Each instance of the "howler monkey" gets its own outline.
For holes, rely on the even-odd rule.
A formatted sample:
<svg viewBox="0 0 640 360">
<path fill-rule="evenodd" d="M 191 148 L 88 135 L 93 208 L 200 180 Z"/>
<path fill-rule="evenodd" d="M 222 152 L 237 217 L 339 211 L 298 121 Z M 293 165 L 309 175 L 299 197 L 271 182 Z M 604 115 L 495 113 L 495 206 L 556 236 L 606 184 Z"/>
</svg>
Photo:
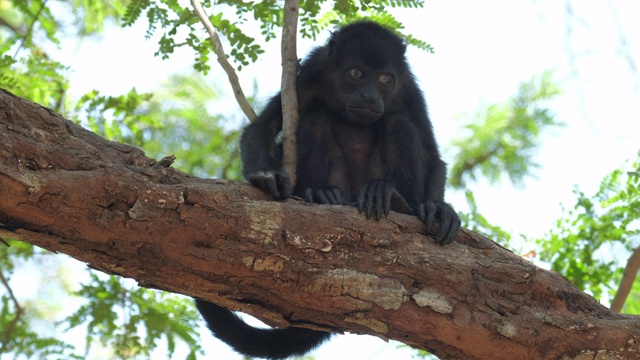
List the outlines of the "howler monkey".
<svg viewBox="0 0 640 360">
<path fill-rule="evenodd" d="M 405 45 L 401 38 L 376 23 L 365 21 L 346 26 L 334 33 L 326 44 L 313 50 L 299 66 L 297 80 L 300 119 L 297 134 L 297 184 L 292 188 L 289 176 L 282 171 L 282 146 L 278 138 L 282 128 L 281 94 L 273 97 L 256 120 L 245 129 L 241 138 L 241 152 L 244 176 L 254 185 L 269 193 L 278 201 L 293 195 L 301 197 L 309 202 L 327 204 L 354 204 L 368 218 L 379 219 L 391 210 L 417 215 L 426 224 L 426 230 L 440 245 L 452 242 L 460 228 L 460 221 L 455 211 L 444 200 L 446 169 L 435 140 L 425 101 L 405 58 Z M 306 353 L 330 337 L 330 333 L 292 327 L 285 329 L 257 329 L 248 325 L 229 310 L 197 299 L 196 304 L 214 335 L 241 353 L 250 356 L 278 359 Z M 437 218 L 439 225 L 436 232 L 431 228 Z"/>
</svg>

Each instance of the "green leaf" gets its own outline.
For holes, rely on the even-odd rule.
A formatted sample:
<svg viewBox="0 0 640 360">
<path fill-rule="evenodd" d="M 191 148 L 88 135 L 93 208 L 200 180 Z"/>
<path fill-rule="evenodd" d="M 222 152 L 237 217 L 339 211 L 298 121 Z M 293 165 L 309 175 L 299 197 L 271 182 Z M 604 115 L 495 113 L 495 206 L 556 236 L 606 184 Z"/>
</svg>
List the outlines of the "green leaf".
<svg viewBox="0 0 640 360">
<path fill-rule="evenodd" d="M 449 182 L 453 187 L 463 188 L 467 180 L 476 180 L 480 174 L 493 183 L 497 182 L 505 175 L 515 184 L 521 183 L 523 178 L 531 174 L 531 170 L 539 166 L 531 158 L 540 145 L 540 133 L 561 125 L 545 107 L 547 102 L 560 93 L 553 81 L 551 72 L 546 72 L 520 85 L 518 94 L 507 103 L 490 105 L 476 116 L 480 122 L 472 122 L 464 126 L 468 130 L 466 135 L 454 139 L 453 146 L 460 152 L 450 171 Z"/>
<path fill-rule="evenodd" d="M 631 172 L 626 172 L 622 169 L 616 169 L 602 180 L 598 191 L 590 197 L 577 189 L 573 190 L 577 197 L 576 204 L 559 219 L 557 228 L 550 231 L 545 237 L 536 240 L 543 250 L 539 253 L 541 260 L 550 262 L 552 269 L 563 274 L 577 286 L 599 298 L 610 295 L 620 280 L 626 257 L 614 260 L 606 259 L 605 254 L 626 252 L 628 255 L 635 246 L 640 235 L 640 179 Z M 637 160 L 633 163 L 632 168 L 638 168 L 640 161 L 640 151 Z"/>
</svg>

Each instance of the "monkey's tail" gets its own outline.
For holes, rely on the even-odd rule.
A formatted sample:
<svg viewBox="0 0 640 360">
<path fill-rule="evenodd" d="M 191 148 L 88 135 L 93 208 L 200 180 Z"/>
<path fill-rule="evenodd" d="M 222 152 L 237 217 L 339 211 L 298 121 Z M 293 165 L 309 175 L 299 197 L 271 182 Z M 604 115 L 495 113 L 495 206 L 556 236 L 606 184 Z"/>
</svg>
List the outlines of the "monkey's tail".
<svg viewBox="0 0 640 360">
<path fill-rule="evenodd" d="M 297 355 L 303 355 L 319 345 L 330 337 L 332 333 L 301 328 L 291 327 L 284 329 L 265 329 L 255 328 L 247 324 L 233 312 L 223 307 L 204 301 L 196 299 L 195 304 L 213 335 L 224 342 L 238 352 L 246 356 L 266 358 L 275 360 Z"/>
</svg>

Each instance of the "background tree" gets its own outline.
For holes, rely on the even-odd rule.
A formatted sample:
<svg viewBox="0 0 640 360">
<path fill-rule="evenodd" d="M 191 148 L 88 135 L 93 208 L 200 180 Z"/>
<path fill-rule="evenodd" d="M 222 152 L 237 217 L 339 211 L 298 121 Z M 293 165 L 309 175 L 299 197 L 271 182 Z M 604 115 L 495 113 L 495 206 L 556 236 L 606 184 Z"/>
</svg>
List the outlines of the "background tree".
<svg viewBox="0 0 640 360">
<path fill-rule="evenodd" d="M 197 76 L 175 77 L 153 95 L 132 90 L 122 95 L 106 95 L 93 91 L 79 97 L 69 95 L 69 70 L 51 55 L 70 35 L 88 37 L 98 35 L 112 20 L 121 19 L 124 26 L 131 26 L 143 13 L 149 21 L 147 36 L 159 36 L 158 55 L 169 59 L 180 47 L 193 48 L 195 70 L 213 73 L 208 40 L 190 9 L 175 2 L 75 2 L 70 5 L 43 1 L 0 1 L 0 86 L 71 117 L 108 138 L 141 146 L 154 158 L 176 153 L 178 168 L 196 175 L 240 179 L 237 152 L 238 116 L 221 115 L 207 106 L 220 90 L 213 90 Z M 535 155 L 545 134 L 558 123 L 548 106 L 558 91 L 548 74 L 523 84 L 517 95 L 505 104 L 483 106 L 465 127 L 468 136 L 455 141 L 453 146 L 459 157 L 451 162 L 452 184 L 464 187 L 469 210 L 456 206 L 467 218 L 466 226 L 483 232 L 517 250 L 540 250 L 540 258 L 603 301 L 608 302 L 616 291 L 628 256 L 637 245 L 638 164 L 628 164 L 604 179 L 601 188 L 592 197 L 576 190 L 577 202 L 547 235 L 520 237 L 487 221 L 475 203 L 482 191 L 471 191 L 479 180 L 504 185 L 503 174 L 520 187 L 531 185 L 525 182 L 535 163 L 545 164 L 545 159 L 536 160 Z M 197 340 L 196 315 L 188 300 L 139 288 L 128 282 L 94 273 L 85 276 L 76 301 L 66 297 L 78 276 L 64 275 L 67 262 L 26 244 L 8 240 L 12 247 L 0 251 L 3 294 L 0 315 L 0 329 L 4 329 L 1 354 L 18 354 L 40 358 L 47 356 L 81 357 L 93 349 L 103 347 L 119 358 L 145 357 L 160 345 L 171 355 L 179 338 L 187 344 L 186 356 L 193 357 L 201 352 Z M 230 44 L 230 57 L 241 70 L 264 54 L 261 42 L 276 38 L 283 13 L 278 3 L 262 2 L 251 3 L 219 2 L 214 9 L 221 9 L 210 18 Z M 401 24 L 379 4 L 335 2 L 333 7 L 304 1 L 301 5 L 300 30 L 303 37 L 315 39 L 336 24 L 361 16 L 372 16 L 378 21 L 397 27 Z M 585 28 L 580 7 L 568 1 L 563 11 L 567 17 L 566 49 L 579 84 L 583 84 L 581 62 L 589 60 L 578 41 L 572 42 Z M 12 290 L 25 273 L 33 276 L 35 268 L 41 274 L 61 274 L 29 300 L 18 299 Z M 613 4 L 609 11 L 616 20 L 614 40 L 622 60 L 636 80 L 635 61 L 617 8 Z M 87 329 L 86 347 L 54 335 L 62 329 L 79 326 Z M 637 313 L 637 281 L 631 281 L 633 288 L 623 310 Z M 431 47 L 404 32 L 409 43 L 426 51 Z M 249 24 L 258 24 L 260 40 L 247 36 Z M 59 312 L 72 303 L 78 308 L 73 314 Z M 398 2 L 404 7 L 421 7 L 421 2 Z M 60 12 L 74 15 L 73 21 L 61 21 Z M 45 320 L 55 314 L 60 321 L 57 326 Z M 433 92 L 426 91 L 433 110 Z M 602 149 L 603 158 L 595 161 L 606 161 L 606 149 Z M 538 238 L 536 247 L 528 239 Z M 611 170 L 622 165 L 612 163 Z"/>
</svg>

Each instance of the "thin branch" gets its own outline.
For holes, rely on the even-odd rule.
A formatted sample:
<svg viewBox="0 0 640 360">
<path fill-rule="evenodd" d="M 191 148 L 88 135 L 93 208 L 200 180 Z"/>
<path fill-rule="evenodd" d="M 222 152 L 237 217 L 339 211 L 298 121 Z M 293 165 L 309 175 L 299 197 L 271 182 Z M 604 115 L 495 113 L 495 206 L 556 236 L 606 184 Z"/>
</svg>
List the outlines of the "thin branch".
<svg viewBox="0 0 640 360">
<path fill-rule="evenodd" d="M 20 44 L 17 48 L 15 52 L 13 57 L 16 58 L 26 42 L 27 42 L 29 37 L 31 36 L 36 23 L 46 6 L 47 0 L 43 1 L 42 5 L 36 14 L 35 14 L 32 22 L 29 26 L 26 33 L 23 38 L 23 39 Z"/>
<path fill-rule="evenodd" d="M 4 353 L 7 349 L 7 345 L 9 342 L 10 337 L 17 324 L 17 323 L 23 312 L 23 310 L 20 306 L 18 301 L 13 293 L 11 288 L 1 271 L 0 274 L 0 280 L 7 290 L 10 298 L 14 302 L 16 309 L 16 314 L 13 320 L 9 324 L 5 330 L 4 335 L 4 339 L 1 347 L 0 348 L 0 354 Z"/>
<path fill-rule="evenodd" d="M 233 167 L 233 160 L 240 156 L 240 150 L 239 146 L 235 146 L 232 150 L 228 157 L 228 161 L 223 165 L 220 178 L 223 179 L 229 179 L 229 172 Z M 232 137 L 236 134 L 232 133 L 228 133 L 224 138 L 225 143 L 232 143 L 233 141 Z"/>
<path fill-rule="evenodd" d="M 296 83 L 298 61 L 296 47 L 297 23 L 298 18 L 299 6 L 298 0 L 285 0 L 284 11 L 284 19 L 281 48 L 282 58 L 282 66 L 281 95 L 283 119 L 283 169 L 290 176 L 293 187 L 295 186 L 297 170 L 297 152 L 296 133 L 298 125 L 298 105 Z"/>
<path fill-rule="evenodd" d="M 623 28 L 623 24 L 616 8 L 612 1 L 608 1 L 608 5 L 612 16 L 615 22 L 618 34 L 618 44 L 620 56 L 626 61 L 628 66 L 630 70 L 633 74 L 636 81 L 636 88 L 640 88 L 640 75 L 638 72 L 638 67 L 632 53 L 626 33 Z"/>
<path fill-rule="evenodd" d="M 630 292 L 632 286 L 634 282 L 640 267 L 640 247 L 635 249 L 627 262 L 618 290 L 612 302 L 611 306 L 611 310 L 616 312 L 620 312 Z"/>
<path fill-rule="evenodd" d="M 24 32 L 20 29 L 19 28 L 14 26 L 2 17 L 0 17 L 0 26 L 3 26 L 9 29 L 14 33 L 17 35 L 23 36 L 24 38 Z"/>
<path fill-rule="evenodd" d="M 248 119 L 252 122 L 257 118 L 257 115 L 247 100 L 244 94 L 238 79 L 238 77 L 232 65 L 228 61 L 218 34 L 215 28 L 209 20 L 200 4 L 197 0 L 191 0 L 191 3 L 196 13 L 208 32 L 218 61 L 227 75 L 235 96 L 237 102 Z"/>
</svg>

